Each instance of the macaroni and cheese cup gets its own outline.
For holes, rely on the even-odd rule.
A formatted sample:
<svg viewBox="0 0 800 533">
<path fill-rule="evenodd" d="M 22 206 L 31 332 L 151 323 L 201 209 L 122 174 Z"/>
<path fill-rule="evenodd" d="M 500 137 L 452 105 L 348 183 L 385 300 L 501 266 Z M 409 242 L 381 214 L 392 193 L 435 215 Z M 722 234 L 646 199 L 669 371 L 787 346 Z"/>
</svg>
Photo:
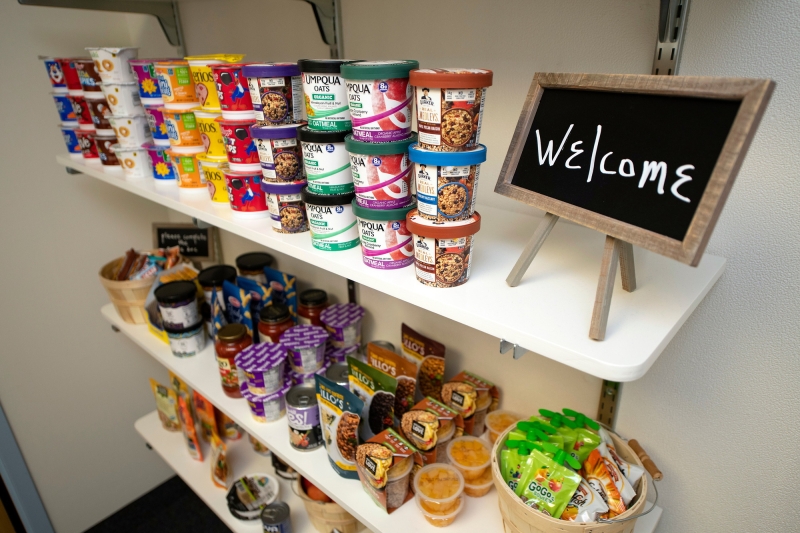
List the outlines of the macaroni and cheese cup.
<svg viewBox="0 0 800 533">
<path fill-rule="evenodd" d="M 147 151 L 144 147 L 124 147 L 118 144 L 112 146 L 126 178 L 133 179 L 152 177 L 152 170 L 149 157 Z"/>
<path fill-rule="evenodd" d="M 219 107 L 224 118 L 229 119 L 255 119 L 252 102 L 247 85 L 247 81 L 242 73 L 243 64 L 239 63 L 225 64 L 215 64 L 210 67 L 216 84 L 219 101 Z"/>
<path fill-rule="evenodd" d="M 160 110 L 164 117 L 171 148 L 177 153 L 191 154 L 204 153 L 205 149 L 199 128 L 194 113 L 188 110 L 173 110 L 165 108 L 161 108 Z"/>
<path fill-rule="evenodd" d="M 159 88 L 157 76 L 155 72 L 155 63 L 164 62 L 180 61 L 176 58 L 162 58 L 158 59 L 135 59 L 128 61 L 138 81 L 138 87 L 139 95 L 144 105 L 164 105 Z"/>
<path fill-rule="evenodd" d="M 148 125 L 154 140 L 154 144 L 167 147 L 170 145 L 167 126 L 164 115 L 161 110 L 164 105 L 144 105 Z"/>
<path fill-rule="evenodd" d="M 102 91 L 114 115 L 124 115 L 131 116 L 144 114 L 144 110 L 141 99 L 138 93 L 137 83 L 103 83 L 101 86 Z"/>
<path fill-rule="evenodd" d="M 225 142 L 221 132 L 220 125 L 217 119 L 221 117 L 220 112 L 205 111 L 200 108 L 193 109 L 203 146 L 208 156 L 226 158 L 227 156 L 225 149 Z"/>
<path fill-rule="evenodd" d="M 260 171 L 238 172 L 231 169 L 229 164 L 220 166 L 225 176 L 230 205 L 233 211 L 233 218 L 265 218 L 269 216 L 266 200 L 266 195 L 261 188 L 262 177 Z"/>
<path fill-rule="evenodd" d="M 190 109 L 198 106 L 195 84 L 191 75 L 188 62 L 184 61 L 173 61 L 169 62 L 161 62 L 155 64 L 155 70 L 159 84 L 159 89 L 166 108 L 173 109 Z"/>
<path fill-rule="evenodd" d="M 203 193 L 207 191 L 205 180 L 198 163 L 196 154 L 188 154 L 175 152 L 172 148 L 166 152 L 177 177 L 178 185 L 181 191 Z"/>
<path fill-rule="evenodd" d="M 153 173 L 153 177 L 157 183 L 177 184 L 176 175 L 167 153 L 168 148 L 166 147 L 154 144 L 147 144 L 142 147 L 147 151 Z"/>
<path fill-rule="evenodd" d="M 229 207 L 229 201 L 226 182 L 224 174 L 220 167 L 228 162 L 225 157 L 213 157 L 206 154 L 199 154 L 196 158 L 201 168 L 211 200 L 215 206 Z"/>
<path fill-rule="evenodd" d="M 108 83 L 120 83 L 137 82 L 136 77 L 129 64 L 129 60 L 137 58 L 138 52 L 138 48 L 86 48 L 94 62 L 97 70 L 103 82 Z"/>
<path fill-rule="evenodd" d="M 195 85 L 197 101 L 204 110 L 220 112 L 220 103 L 217 89 L 211 69 L 212 65 L 227 63 L 236 63 L 241 61 L 245 55 L 235 54 L 211 54 L 213 55 L 190 56 L 183 58 L 188 62 Z"/>
<path fill-rule="evenodd" d="M 119 144 L 123 147 L 139 148 L 143 145 L 152 142 L 152 137 L 147 123 L 147 119 L 143 116 L 113 116 L 108 119 L 114 132 L 119 140 Z"/>
</svg>

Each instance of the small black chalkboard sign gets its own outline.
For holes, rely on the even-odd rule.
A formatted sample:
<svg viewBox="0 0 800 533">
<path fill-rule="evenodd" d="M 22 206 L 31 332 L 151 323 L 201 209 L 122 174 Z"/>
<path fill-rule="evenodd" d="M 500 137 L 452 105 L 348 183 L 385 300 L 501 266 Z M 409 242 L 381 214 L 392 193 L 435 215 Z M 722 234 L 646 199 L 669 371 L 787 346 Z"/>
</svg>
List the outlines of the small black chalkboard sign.
<svg viewBox="0 0 800 533">
<path fill-rule="evenodd" d="M 192 224 L 158 223 L 153 223 L 154 247 L 161 248 L 179 246 L 181 255 L 197 260 L 213 260 L 213 249 L 211 228 L 199 228 Z"/>
</svg>

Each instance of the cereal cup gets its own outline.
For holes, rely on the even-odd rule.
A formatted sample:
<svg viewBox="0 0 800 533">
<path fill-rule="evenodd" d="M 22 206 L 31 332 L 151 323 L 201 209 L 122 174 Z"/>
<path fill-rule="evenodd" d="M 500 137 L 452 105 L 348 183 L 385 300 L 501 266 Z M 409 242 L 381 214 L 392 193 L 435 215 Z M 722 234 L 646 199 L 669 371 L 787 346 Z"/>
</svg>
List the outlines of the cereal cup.
<svg viewBox="0 0 800 533">
<path fill-rule="evenodd" d="M 330 343 L 336 348 L 345 348 L 360 345 L 361 341 L 361 329 L 362 321 L 365 311 L 363 307 L 353 303 L 338 303 L 328 307 L 321 312 L 320 319 L 330 336 Z"/>
<path fill-rule="evenodd" d="M 64 141 L 71 158 L 79 160 L 83 159 L 81 144 L 78 139 L 77 132 L 78 127 L 73 124 L 65 124 L 61 123 L 60 127 Z"/>
<path fill-rule="evenodd" d="M 216 112 L 220 112 L 220 103 L 218 95 L 217 88 L 211 68 L 211 65 L 226 63 L 239 63 L 244 57 L 244 55 L 236 54 L 212 54 L 214 55 L 196 56 L 191 56 L 184 58 L 188 62 L 195 85 L 197 100 L 204 110 Z"/>
<path fill-rule="evenodd" d="M 251 393 L 258 395 L 268 395 L 279 391 L 283 386 L 285 380 L 284 371 L 287 354 L 287 348 L 279 343 L 262 343 L 249 346 L 235 356 L 236 368 L 242 371 L 246 379 L 246 386 Z"/>
<path fill-rule="evenodd" d="M 352 119 L 353 135 L 356 140 L 366 142 L 388 142 L 406 139 L 411 135 L 413 95 L 408 79 L 410 71 L 419 67 L 419 62 L 412 60 L 397 60 L 395 61 L 359 61 L 341 65 L 341 72 L 347 86 L 349 107 Z"/>
<path fill-rule="evenodd" d="M 395 269 L 410 266 L 414 261 L 414 249 L 411 232 L 406 228 L 406 215 L 417 206 L 414 202 L 403 208 L 384 210 L 377 210 L 360 207 L 354 198 L 352 205 L 353 210 L 357 218 L 363 261 L 368 266 L 378 269 Z"/>
<path fill-rule="evenodd" d="M 326 344 L 329 336 L 327 331 L 321 327 L 310 325 L 298 325 L 287 330 L 280 336 L 280 343 L 288 349 L 288 360 L 293 370 L 299 374 L 313 373 L 323 367 Z"/>
<path fill-rule="evenodd" d="M 289 184 L 279 184 L 263 181 L 261 187 L 267 197 L 267 203 L 273 230 L 279 233 L 297 233 L 309 231 L 305 205 L 300 195 L 305 183 Z"/>
<path fill-rule="evenodd" d="M 209 66 L 210 67 L 216 87 L 219 107 L 225 119 L 255 119 L 252 103 L 247 86 L 247 82 L 242 73 L 243 63 L 222 63 Z"/>
<path fill-rule="evenodd" d="M 291 63 L 246 64 L 241 71 L 247 79 L 247 84 L 256 120 L 259 125 L 277 125 L 299 123 L 303 121 L 303 93 L 301 75 L 297 64 Z"/>
<path fill-rule="evenodd" d="M 214 157 L 219 157 L 226 158 L 225 142 L 221 132 L 221 127 L 217 120 L 222 115 L 218 112 L 211 112 L 202 110 L 199 108 L 192 109 L 200 132 L 202 143 L 207 155 Z"/>
<path fill-rule="evenodd" d="M 449 223 L 444 225 L 422 218 L 415 209 L 406 216 L 407 228 L 414 234 L 415 270 L 417 280 L 428 286 L 444 288 L 462 285 L 468 281 L 470 273 L 474 236 L 480 229 L 480 216 L 477 211 L 467 220 Z"/>
<path fill-rule="evenodd" d="M 418 69 L 410 72 L 409 84 L 414 87 L 419 135 L 419 145 L 423 150 L 450 152 L 465 151 L 478 147 L 482 118 L 482 111 L 486 94 L 486 88 L 492 85 L 493 72 L 489 70 L 479 69 Z"/>
<path fill-rule="evenodd" d="M 61 63 L 57 59 L 40 55 L 39 59 L 44 61 L 45 66 L 47 70 L 49 80 L 53 89 L 53 92 L 61 94 L 66 94 L 68 90 L 64 73 Z"/>
<path fill-rule="evenodd" d="M 491 448 L 488 442 L 472 436 L 462 436 L 451 440 L 446 450 L 448 462 L 459 470 L 463 477 L 465 482 L 472 483 L 482 478 L 490 466 L 491 460 Z"/>
<path fill-rule="evenodd" d="M 200 170 L 195 154 L 190 154 L 178 153 L 171 149 L 166 152 L 177 177 L 178 185 L 182 191 L 192 192 L 205 193 L 207 189 L 204 177 Z"/>
<path fill-rule="evenodd" d="M 87 101 L 83 95 L 75 95 L 69 94 L 68 98 L 71 104 L 77 120 L 80 129 L 94 131 L 95 127 Z"/>
<path fill-rule="evenodd" d="M 337 251 L 348 250 L 359 245 L 359 236 L 356 217 L 352 209 L 353 194 L 321 195 L 310 192 L 306 186 L 301 193 L 306 209 L 313 246 L 319 250 L 328 251 Z"/>
<path fill-rule="evenodd" d="M 345 145 L 350 155 L 351 167 L 357 205 L 372 209 L 395 209 L 408 205 L 411 201 L 411 183 L 412 169 L 408 156 L 408 147 L 416 141 L 416 133 L 405 140 L 381 143 L 363 142 L 356 140 L 352 134 L 345 137 Z"/>
<path fill-rule="evenodd" d="M 205 152 L 201 135 L 194 113 L 187 110 L 173 110 L 165 108 L 161 108 L 160 110 L 164 116 L 171 148 L 177 153 L 201 153 Z"/>
<path fill-rule="evenodd" d="M 71 102 L 67 94 L 63 93 L 51 93 L 59 116 L 59 120 L 63 123 L 73 124 L 77 126 L 77 117 Z"/>
<path fill-rule="evenodd" d="M 247 384 L 241 384 L 240 387 L 241 394 L 248 403 L 252 415 L 255 420 L 259 422 L 274 422 L 283 417 L 286 413 L 286 409 L 285 396 L 291 387 L 290 382 L 284 382 L 284 385 L 277 391 L 268 395 L 256 395 L 249 390 Z"/>
<path fill-rule="evenodd" d="M 176 174 L 173 168 L 167 153 L 168 148 L 154 144 L 147 144 L 142 147 L 147 151 L 149 157 L 154 179 L 158 182 L 165 183 L 177 184 Z"/>
<path fill-rule="evenodd" d="M 138 48 L 86 48 L 93 60 L 103 82 L 108 83 L 124 83 L 137 82 L 136 77 L 129 64 L 129 60 L 137 58 L 138 52 Z"/>
<path fill-rule="evenodd" d="M 155 144 L 161 146 L 168 146 L 170 145 L 167 125 L 164 116 L 160 109 L 164 106 L 159 105 L 155 106 L 145 105 L 144 107 L 149 128 Z"/>
<path fill-rule="evenodd" d="M 164 58 L 166 59 L 133 59 L 129 61 L 132 70 L 137 79 L 138 91 L 143 104 L 146 105 L 163 105 L 163 101 L 158 83 L 158 79 L 155 70 L 155 63 L 164 62 L 180 61 L 177 59 Z"/>
<path fill-rule="evenodd" d="M 102 93 L 86 93 L 86 100 L 95 129 L 98 134 L 106 134 L 113 133 L 113 129 L 108 119 L 112 116 L 111 109 Z"/>
<path fill-rule="evenodd" d="M 232 171 L 229 164 L 220 166 L 225 176 L 229 202 L 235 218 L 264 218 L 269 216 L 266 201 L 266 195 L 261 189 L 262 176 L 259 171 L 243 172 Z"/>
<path fill-rule="evenodd" d="M 303 164 L 308 185 L 310 191 L 319 194 L 341 194 L 354 192 L 354 188 L 350 158 L 344 142 L 349 131 L 318 131 L 310 129 L 310 126 L 302 126 L 297 130 L 297 135 L 302 146 Z"/>
<path fill-rule="evenodd" d="M 123 147 L 119 143 L 111 147 L 118 159 L 123 170 L 125 177 L 129 179 L 138 179 L 152 177 L 152 170 L 149 157 L 146 149 L 141 146 L 137 147 Z"/>
<path fill-rule="evenodd" d="M 485 418 L 485 424 L 489 432 L 489 439 L 492 444 L 494 444 L 499 436 L 501 434 L 510 426 L 525 418 L 511 411 L 505 410 L 495 410 L 487 414 Z"/>
<path fill-rule="evenodd" d="M 159 89 L 161 93 L 165 106 L 170 109 L 190 109 L 198 106 L 195 85 L 189 69 L 188 61 L 173 61 L 171 62 L 161 62 L 155 64 L 155 70 L 159 84 Z"/>
<path fill-rule="evenodd" d="M 251 136 L 251 127 L 255 124 L 255 120 L 229 120 L 224 118 L 220 118 L 216 120 L 220 125 L 225 144 L 226 154 L 232 171 L 243 172 L 261 171 L 258 152 L 255 144 Z"/>
<path fill-rule="evenodd" d="M 77 137 L 85 163 L 92 165 L 100 165 L 101 163 L 95 141 L 96 133 L 93 131 L 79 129 L 75 132 Z"/>
<path fill-rule="evenodd" d="M 480 144 L 475 150 L 459 152 L 436 152 L 421 149 L 419 143 L 409 147 L 409 158 L 413 162 L 419 214 L 423 218 L 442 223 L 469 219 L 474 212 L 480 165 L 486 160 L 486 147 Z"/>
<path fill-rule="evenodd" d="M 139 148 L 143 145 L 152 142 L 152 139 L 146 117 L 141 116 L 113 116 L 109 118 L 109 122 L 122 147 L 126 147 Z"/>
<path fill-rule="evenodd" d="M 308 126 L 311 130 L 320 131 L 348 131 L 352 129 L 351 117 L 348 104 L 347 87 L 340 73 L 341 65 L 353 61 L 333 59 L 323 60 L 303 59 L 297 62 L 302 75 L 303 88 L 306 112 L 308 117 Z"/>
<path fill-rule="evenodd" d="M 124 115 L 129 116 L 140 115 L 144 115 L 144 109 L 138 93 L 138 85 L 135 83 L 122 83 L 118 84 L 104 83 L 100 86 L 114 115 Z"/>
<path fill-rule="evenodd" d="M 98 133 L 95 138 L 95 144 L 104 170 L 113 172 L 123 173 L 118 159 L 112 148 L 113 145 L 118 144 L 118 141 L 116 137 L 113 133 L 109 135 Z"/>
<path fill-rule="evenodd" d="M 101 93 L 101 85 L 102 81 L 95 67 L 95 64 L 93 60 L 89 58 L 74 59 L 75 68 L 78 74 L 82 90 L 86 93 Z"/>
<path fill-rule="evenodd" d="M 217 206 L 229 207 L 229 201 L 225 177 L 220 167 L 227 162 L 226 157 L 213 157 L 206 154 L 199 154 L 195 157 L 200 165 L 201 171 L 206 182 L 206 186 L 213 204 Z"/>
<path fill-rule="evenodd" d="M 265 182 L 274 183 L 297 183 L 305 181 L 304 167 L 300 144 L 297 139 L 298 125 L 289 125 L 287 126 L 253 126 L 250 131 L 256 145 L 262 173 Z"/>
<path fill-rule="evenodd" d="M 423 467 L 415 474 L 413 481 L 414 494 L 417 501 L 424 510 L 432 514 L 441 515 L 450 514 L 461 505 L 461 496 L 464 491 L 464 479 L 460 471 L 456 468 L 447 464 L 434 463 Z"/>
<path fill-rule="evenodd" d="M 83 96 L 83 90 L 80 82 L 80 78 L 77 71 L 74 58 L 60 58 L 56 60 L 61 67 L 68 92 L 70 95 L 79 96 Z"/>
</svg>

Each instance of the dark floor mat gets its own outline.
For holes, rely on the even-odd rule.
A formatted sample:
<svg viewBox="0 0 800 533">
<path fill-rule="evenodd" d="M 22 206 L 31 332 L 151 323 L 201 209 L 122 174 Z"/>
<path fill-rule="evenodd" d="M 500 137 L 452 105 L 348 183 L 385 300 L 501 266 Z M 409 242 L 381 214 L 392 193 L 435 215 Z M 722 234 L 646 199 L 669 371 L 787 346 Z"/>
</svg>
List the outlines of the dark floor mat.
<svg viewBox="0 0 800 533">
<path fill-rule="evenodd" d="M 149 533 L 158 532 L 181 533 L 230 533 L 229 529 L 179 477 L 175 476 L 101 522 L 89 529 L 85 533 Z"/>
</svg>

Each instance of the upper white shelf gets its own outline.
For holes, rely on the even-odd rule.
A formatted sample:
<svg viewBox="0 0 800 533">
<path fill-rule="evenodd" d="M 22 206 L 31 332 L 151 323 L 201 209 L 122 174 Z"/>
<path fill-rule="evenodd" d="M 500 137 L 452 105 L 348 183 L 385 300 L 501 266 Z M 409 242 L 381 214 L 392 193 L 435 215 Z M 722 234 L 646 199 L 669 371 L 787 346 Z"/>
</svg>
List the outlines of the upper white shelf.
<svg viewBox="0 0 800 533">
<path fill-rule="evenodd" d="M 412 267 L 393 271 L 374 270 L 363 264 L 360 249 L 337 252 L 323 252 L 313 248 L 308 234 L 289 235 L 274 233 L 267 219 L 241 220 L 233 218 L 230 208 L 214 206 L 206 195 L 186 195 L 176 188 L 156 188 L 153 179 L 127 180 L 122 176 L 105 173 L 101 167 L 85 165 L 64 155 L 57 157 L 58 163 L 155 202 L 394 297 L 530 350 L 592 375 L 615 381 L 632 381 L 644 375 L 678 330 L 724 271 L 724 258 L 706 254 L 699 267 L 693 268 L 642 249 L 635 249 L 637 290 L 632 293 L 622 291 L 619 278 L 613 296 L 605 341 L 600 342 L 589 340 L 588 333 L 600 267 L 604 237 L 597 232 L 569 223 L 558 223 L 518 287 L 507 287 L 505 280 L 540 218 L 478 205 L 483 218 L 474 249 L 471 278 L 464 286 L 445 289 L 432 288 L 417 282 Z"/>
</svg>

